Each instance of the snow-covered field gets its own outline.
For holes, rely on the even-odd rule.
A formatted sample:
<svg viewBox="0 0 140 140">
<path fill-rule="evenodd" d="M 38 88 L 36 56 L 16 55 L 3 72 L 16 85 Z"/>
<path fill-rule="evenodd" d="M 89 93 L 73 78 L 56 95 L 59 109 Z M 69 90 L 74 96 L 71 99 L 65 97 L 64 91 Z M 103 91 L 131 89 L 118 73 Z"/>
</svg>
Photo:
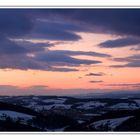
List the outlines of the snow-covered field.
<svg viewBox="0 0 140 140">
<path fill-rule="evenodd" d="M 43 105 L 37 103 L 39 102 L 35 101 L 39 98 L 37 97 L 33 97 L 34 99 L 35 100 L 31 102 L 27 105 L 25 106 L 27 107 L 35 110 L 38 111 L 44 110 L 57 109 L 61 108 L 62 109 L 70 109 L 72 105 L 68 105 L 63 103 L 68 99 L 63 98 L 49 99 L 40 100 L 42 101 L 40 102 L 47 103 L 51 103 L 47 105 L 41 104 Z"/>
<path fill-rule="evenodd" d="M 14 120 L 19 119 L 17 118 L 21 118 L 25 120 L 28 120 L 33 118 L 33 116 L 31 115 L 26 114 L 18 112 L 6 110 L 0 110 L 0 119 L 4 119 L 5 117 L 9 117 Z"/>
<path fill-rule="evenodd" d="M 106 103 L 103 103 L 95 101 L 92 101 L 88 102 L 84 103 L 86 102 L 81 102 L 77 104 L 83 104 L 81 105 L 80 105 L 76 108 L 79 109 L 91 109 L 99 107 L 102 107 L 106 105 Z"/>
<path fill-rule="evenodd" d="M 64 109 L 72 109 L 70 108 L 74 105 L 72 104 L 64 104 L 67 99 L 65 98 L 58 98 L 54 99 L 46 99 L 41 101 L 44 103 L 48 103 L 48 105 L 46 105 L 42 104 L 42 105 L 37 103 L 35 100 L 31 102 L 29 102 L 31 103 L 25 106 L 32 109 L 33 109 L 37 111 L 45 110 L 56 109 L 61 109 L 59 108 Z M 99 107 L 103 107 L 108 103 L 104 103 L 96 101 L 90 101 L 88 102 L 80 102 L 76 103 L 77 107 L 76 105 L 76 109 L 82 109 L 86 110 L 87 109 L 91 109 Z"/>
<path fill-rule="evenodd" d="M 55 104 L 61 104 L 65 102 L 67 100 L 63 98 L 58 98 L 56 99 L 47 99 L 42 101 L 46 103 L 51 103 L 51 102 Z"/>
<path fill-rule="evenodd" d="M 100 116 L 100 114 L 95 114 L 87 113 L 89 114 L 84 114 L 84 116 L 91 116 L 92 117 L 96 116 Z"/>
<path fill-rule="evenodd" d="M 59 104 L 58 102 L 58 104 L 44 105 L 29 105 L 25 107 L 31 108 L 37 111 L 45 110 L 56 109 L 61 109 L 59 108 L 64 109 L 70 109 L 72 105 Z"/>
<path fill-rule="evenodd" d="M 127 116 L 129 117 L 124 117 L 112 119 L 108 119 L 97 121 L 91 124 L 90 126 L 91 126 L 97 129 L 97 130 L 101 130 L 107 128 L 109 130 L 113 131 L 116 127 L 120 125 L 125 121 L 133 117 L 134 116 Z"/>
<path fill-rule="evenodd" d="M 139 109 L 140 107 L 138 106 L 136 105 L 138 104 L 132 103 L 120 103 L 116 104 L 110 107 L 110 109 L 117 110 L 132 110 Z"/>
</svg>

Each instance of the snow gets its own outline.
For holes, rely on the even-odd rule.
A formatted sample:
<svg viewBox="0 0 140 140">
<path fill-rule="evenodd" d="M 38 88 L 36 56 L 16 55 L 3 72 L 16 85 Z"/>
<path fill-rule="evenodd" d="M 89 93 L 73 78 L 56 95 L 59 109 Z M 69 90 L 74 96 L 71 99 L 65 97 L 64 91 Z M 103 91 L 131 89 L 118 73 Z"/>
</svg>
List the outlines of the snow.
<svg viewBox="0 0 140 140">
<path fill-rule="evenodd" d="M 138 107 L 137 104 L 133 103 L 119 103 L 117 104 L 116 104 L 110 107 L 110 109 L 116 110 L 120 109 L 118 110 L 130 110 L 139 109 L 139 105 Z"/>
<path fill-rule="evenodd" d="M 57 109 L 61 109 L 59 108 L 64 109 L 70 109 L 72 105 L 58 104 L 54 104 L 50 105 L 42 105 L 30 106 L 30 108 L 37 110 L 35 111 L 40 111 L 44 109 L 44 110 Z M 29 106 L 28 105 L 28 107 L 29 107 Z"/>
<path fill-rule="evenodd" d="M 80 120 L 78 120 L 78 123 L 81 124 L 85 122 L 86 121 Z"/>
<path fill-rule="evenodd" d="M 100 114 L 94 114 L 88 113 L 90 114 L 84 114 L 84 116 L 100 116 Z"/>
<path fill-rule="evenodd" d="M 80 103 L 84 104 L 77 107 L 79 109 L 91 109 L 99 107 L 102 107 L 106 105 L 106 103 L 104 103 L 93 101 L 89 101 L 91 102 L 88 102 L 84 103 L 86 102 L 82 102 Z M 78 104 L 80 104 L 79 102 Z"/>
<path fill-rule="evenodd" d="M 41 105 L 36 105 L 38 106 L 32 107 L 37 111 L 45 110 L 49 110 L 54 106 L 52 105 L 47 105 L 45 106 Z"/>
<path fill-rule="evenodd" d="M 52 102 L 56 104 L 61 104 L 65 102 L 67 100 L 63 98 L 58 98 L 56 99 L 47 99 L 42 101 L 46 103 L 51 103 Z"/>
<path fill-rule="evenodd" d="M 31 108 L 37 111 L 40 111 L 44 109 L 44 110 L 57 109 L 59 108 L 64 109 L 70 109 L 72 105 L 68 105 L 62 104 L 67 100 L 64 98 L 59 98 L 55 99 L 49 99 L 43 100 L 43 102 L 48 103 L 53 103 L 49 105 L 39 105 L 35 102 L 32 102 L 28 105 L 25 107 Z"/>
<path fill-rule="evenodd" d="M 54 106 L 55 110 L 57 108 L 70 109 L 72 105 L 59 104 L 55 104 Z"/>
<path fill-rule="evenodd" d="M 27 114 L 14 111 L 4 110 L 0 110 L 0 119 L 3 119 L 5 115 L 11 118 L 11 119 L 15 119 L 22 118 L 25 120 L 33 119 L 31 118 L 34 116 L 30 115 Z"/>
<path fill-rule="evenodd" d="M 129 117 L 124 117 L 112 119 L 109 119 L 97 121 L 91 124 L 90 126 L 94 127 L 98 130 L 100 130 L 106 127 L 109 129 L 107 130 L 113 130 L 118 126 L 120 125 L 125 121 L 133 117 L 134 116 L 127 116 Z"/>
</svg>

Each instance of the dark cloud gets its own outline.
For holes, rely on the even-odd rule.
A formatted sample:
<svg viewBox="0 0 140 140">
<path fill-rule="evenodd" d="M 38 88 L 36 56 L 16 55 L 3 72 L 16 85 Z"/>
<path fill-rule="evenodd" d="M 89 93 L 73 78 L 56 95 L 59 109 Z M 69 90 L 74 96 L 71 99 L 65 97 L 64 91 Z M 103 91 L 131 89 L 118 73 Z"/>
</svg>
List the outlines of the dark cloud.
<svg viewBox="0 0 140 140">
<path fill-rule="evenodd" d="M 3 69 L 9 68 L 12 69 L 20 69 L 24 70 L 31 69 L 39 70 L 62 71 L 78 71 L 78 68 L 70 68 L 70 66 L 79 66 L 83 64 L 88 65 L 96 64 L 101 63 L 101 61 L 95 60 L 90 60 L 73 58 L 72 56 L 80 55 L 84 55 L 100 57 L 110 57 L 110 55 L 102 53 L 93 52 L 89 52 L 75 51 L 76 52 L 61 50 L 63 51 L 49 51 L 45 52 L 45 48 L 49 48 L 55 45 L 48 42 L 49 43 L 34 43 L 30 41 L 25 40 L 21 42 L 14 40 L 19 39 L 32 39 L 34 38 L 42 40 L 42 39 L 60 41 L 77 41 L 82 38 L 78 33 L 82 32 L 86 32 L 107 33 L 119 35 L 123 35 L 128 38 L 128 36 L 135 36 L 140 37 L 140 9 L 124 9 L 126 10 L 118 9 L 0 9 L 0 68 Z M 125 61 L 128 63 L 122 67 L 139 67 L 139 60 L 133 60 L 133 58 L 128 58 L 132 60 Z M 131 41 L 126 39 L 123 44 L 127 43 L 127 45 L 138 44 L 137 38 Z M 63 65 L 68 67 L 66 68 L 62 67 Z"/>
<path fill-rule="evenodd" d="M 0 9 L 0 30 L 1 36 L 12 37 L 22 36 L 30 32 L 33 26 L 34 22 L 33 23 L 33 18 L 30 17 L 29 14 L 26 13 L 25 10 L 18 9 L 20 10 L 12 9 Z"/>
<path fill-rule="evenodd" d="M 80 59 L 74 58 L 68 55 L 59 53 L 59 51 L 57 54 L 57 51 L 48 51 L 44 53 L 42 53 L 40 54 L 35 57 L 36 60 L 38 61 L 49 62 L 47 63 L 52 64 L 56 66 L 80 66 L 82 64 L 88 65 L 101 63 L 101 61 L 95 60 Z"/>
<path fill-rule="evenodd" d="M 133 38 L 127 37 L 129 38 L 123 38 L 112 40 L 108 40 L 99 44 L 100 47 L 105 48 L 116 48 L 129 47 L 133 45 L 139 45 L 140 43 L 140 39 L 138 38 Z"/>
<path fill-rule="evenodd" d="M 26 51 L 27 53 L 31 53 L 36 52 L 45 51 L 45 48 L 53 47 L 55 44 L 56 43 L 44 42 L 46 43 L 41 42 L 43 43 L 37 43 L 25 40 L 13 40 L 18 46 L 19 44 L 19 48 L 23 48 L 27 50 Z"/>
<path fill-rule="evenodd" d="M 102 76 L 107 75 L 105 73 L 101 72 L 97 73 L 91 73 L 84 75 L 87 76 Z"/>
<path fill-rule="evenodd" d="M 81 66 L 79 65 L 84 64 L 88 65 L 101 63 L 101 61 L 94 60 L 78 59 L 72 57 L 70 56 L 82 55 L 86 55 L 98 57 L 110 57 L 110 55 L 101 53 L 93 52 L 73 51 L 62 50 L 50 51 L 49 50 L 45 51 L 45 48 L 51 47 L 55 45 L 53 44 L 48 42 L 46 43 L 34 43 L 29 41 L 25 41 L 9 40 L 9 42 L 6 42 L 5 40 L 3 47 L 0 48 L 2 55 L 1 53 L 0 60 L 0 68 L 3 69 L 17 69 L 26 70 L 30 69 L 37 70 L 59 71 L 65 72 L 74 71 L 78 71 L 78 69 L 74 68 L 54 67 L 57 66 Z M 11 43 L 11 42 L 14 44 L 12 48 Z M 4 44 L 5 42 L 6 44 L 6 45 Z M 10 46 L 9 44 L 10 41 Z M 5 46 L 5 50 L 4 48 Z M 6 48 L 7 46 L 7 50 Z"/>
<path fill-rule="evenodd" d="M 15 54 L 17 55 L 10 55 L 9 57 L 7 56 L 0 56 L 0 68 L 3 69 L 18 69 L 25 70 L 32 69 L 36 70 L 34 69 L 39 70 L 45 70 L 45 67 L 39 63 L 35 61 L 27 56 L 23 55 L 19 55 Z M 46 68 L 47 70 L 47 67 Z"/>
<path fill-rule="evenodd" d="M 101 80 L 93 80 L 88 82 L 92 83 L 100 83 L 104 81 Z"/>
<path fill-rule="evenodd" d="M 124 87 L 129 87 L 127 86 L 136 87 L 140 87 L 140 83 L 130 83 L 126 84 L 103 84 L 106 86 L 111 86 Z"/>
<path fill-rule="evenodd" d="M 76 40 L 80 39 L 80 36 L 76 35 L 75 32 L 99 32 L 123 35 L 138 36 L 140 35 L 139 29 L 140 30 L 139 24 L 140 26 L 140 10 L 138 9 L 9 9 L 11 10 L 5 9 L 1 9 L 0 12 L 0 18 L 1 26 L 0 30 L 7 35 L 7 34 L 11 36 L 16 35 L 16 36 L 20 34 L 25 35 L 33 33 L 33 32 L 39 35 L 40 33 L 45 36 L 51 39 L 57 38 L 61 40 L 62 39 L 63 41 L 62 35 L 66 35 L 64 36 L 64 40 Z M 67 35 L 71 38 L 72 39 L 68 39 Z M 41 20 L 44 19 L 46 20 Z"/>
<path fill-rule="evenodd" d="M 49 42 L 43 42 L 45 43 L 41 42 L 43 43 L 37 43 L 25 40 L 21 40 L 17 41 L 18 40 L 14 41 L 21 46 L 28 47 L 26 48 L 31 47 L 41 47 L 39 48 L 44 47 L 50 47 L 54 46 L 54 44 Z"/>
<path fill-rule="evenodd" d="M 130 62 L 126 64 L 122 65 L 111 65 L 111 67 L 118 68 L 127 68 L 125 67 L 129 68 L 140 67 L 140 62 L 138 61 L 132 61 L 134 62 Z"/>
<path fill-rule="evenodd" d="M 39 11 L 40 15 L 44 16 L 48 16 L 54 19 L 54 17 L 61 17 L 67 21 L 71 21 L 76 22 L 81 25 L 87 24 L 87 31 L 94 32 L 101 32 L 114 34 L 125 35 L 136 36 L 140 36 L 140 31 L 139 33 L 140 27 L 139 28 L 140 22 L 140 10 L 138 9 L 50 9 L 52 10 L 47 9 L 45 10 Z"/>
<path fill-rule="evenodd" d="M 46 51 L 44 49 L 56 45 L 48 42 L 46 43 L 36 43 L 27 40 L 34 38 L 39 39 L 43 39 L 63 41 L 76 41 L 82 38 L 75 33 L 77 32 L 86 31 L 86 25 L 85 27 L 78 23 L 72 22 L 66 21 L 60 14 L 58 18 L 52 10 L 43 10 L 37 9 L 39 10 L 23 9 L 0 9 L 0 35 L 1 33 L 0 42 L 0 69 L 17 69 L 26 70 L 30 69 L 39 70 L 61 71 L 65 72 L 74 71 L 78 71 L 78 69 L 69 67 L 65 68 L 59 66 L 78 66 L 82 64 L 86 64 L 89 65 L 93 64 L 102 63 L 100 61 L 90 60 L 85 60 L 73 58 L 70 56 L 79 55 L 86 55 L 102 57 L 109 57 L 109 55 L 100 53 L 92 52 L 83 52 L 79 51 L 75 52 L 69 51 L 58 51 L 51 53 L 47 53 L 42 56 L 38 55 Z M 52 17 L 56 19 L 52 21 Z M 39 58 L 35 58 L 36 54 Z"/>
<path fill-rule="evenodd" d="M 82 27 L 81 30 L 79 28 L 79 26 L 72 24 L 74 23 L 69 24 L 71 23 L 66 23 L 66 21 L 61 22 L 45 20 L 38 20 L 40 21 L 36 21 L 36 23 L 31 33 L 25 36 L 25 38 L 44 39 L 54 40 L 65 41 L 76 41 L 80 39 L 82 38 L 74 32 L 78 31 L 80 31 L 82 30 Z"/>
<path fill-rule="evenodd" d="M 111 65 L 111 67 L 120 68 L 130 67 L 131 68 L 136 67 L 140 67 L 140 55 L 138 54 L 139 55 L 134 55 L 122 58 L 115 58 L 112 60 L 120 62 L 126 62 L 126 64 L 116 65 Z"/>
<path fill-rule="evenodd" d="M 34 36 L 39 37 L 44 37 L 49 39 L 68 40 L 77 40 L 81 38 L 79 35 L 75 34 L 75 32 L 99 32 L 123 35 L 138 36 L 140 35 L 139 31 L 140 29 L 139 25 L 140 23 L 140 10 L 138 9 L 11 9 L 9 10 L 5 9 L 1 9 L 0 13 L 0 22 L 1 22 L 0 26 L 1 26 L 0 30 L 6 35 L 10 36 L 30 34 L 34 33 Z M 46 20 L 41 20 L 44 19 Z"/>
<path fill-rule="evenodd" d="M 39 16 L 36 16 L 36 13 L 39 13 L 40 10 L 32 10 L 26 9 L 28 10 L 22 9 L 0 9 L 0 35 L 1 33 L 0 40 L 0 53 L 3 54 L 23 53 L 30 51 L 34 51 L 35 49 L 39 49 L 43 48 L 40 46 L 45 45 L 44 47 L 49 47 L 53 45 L 51 44 L 33 43 L 25 42 L 25 41 L 19 44 L 19 42 L 15 42 L 14 39 L 21 38 L 25 38 L 27 35 L 28 37 L 27 39 L 31 38 L 30 34 L 34 34 L 35 36 L 39 34 L 43 36 L 39 38 L 42 39 L 50 39 L 52 38 L 54 40 L 72 40 L 72 41 L 80 39 L 80 36 L 77 35 L 73 32 L 77 29 L 76 28 L 74 25 L 70 24 L 66 25 L 62 23 L 53 23 L 53 21 L 48 23 L 43 21 L 38 22 L 37 18 L 39 18 Z M 41 18 L 45 18 L 47 17 L 43 17 Z"/>
<path fill-rule="evenodd" d="M 24 47 L 20 47 L 19 45 L 5 37 L 0 37 L 0 54 L 3 55 L 7 54 L 10 55 L 11 54 L 15 54 L 26 53 L 27 51 Z"/>
<path fill-rule="evenodd" d="M 74 71 L 78 71 L 78 69 L 72 68 L 54 67 L 56 66 L 50 65 L 47 63 L 46 63 L 39 61 L 34 60 L 33 58 L 28 56 L 19 54 L 19 55 L 17 54 L 15 55 L 10 55 L 10 57 L 3 55 L 5 56 L 1 55 L 0 58 L 0 68 L 3 69 L 13 69 L 28 70 L 30 69 L 35 70 L 39 70 L 52 71 L 67 72 Z"/>
<path fill-rule="evenodd" d="M 140 55 L 138 54 L 134 55 L 132 55 L 127 57 L 121 58 L 115 58 L 112 60 L 117 61 L 123 62 L 121 61 L 126 62 L 130 62 L 134 60 L 140 60 Z"/>
<path fill-rule="evenodd" d="M 90 51 L 77 51 L 63 50 L 55 50 L 51 53 L 56 53 L 60 55 L 63 54 L 71 56 L 82 55 L 84 55 L 96 57 L 111 57 L 111 55 L 103 53 L 101 53 Z"/>
</svg>

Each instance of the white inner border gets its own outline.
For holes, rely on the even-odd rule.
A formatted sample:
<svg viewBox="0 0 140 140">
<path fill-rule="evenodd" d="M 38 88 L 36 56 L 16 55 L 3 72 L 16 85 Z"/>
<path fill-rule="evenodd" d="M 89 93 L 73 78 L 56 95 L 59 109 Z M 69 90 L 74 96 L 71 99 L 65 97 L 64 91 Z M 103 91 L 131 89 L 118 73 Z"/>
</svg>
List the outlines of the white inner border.
<svg viewBox="0 0 140 140">
<path fill-rule="evenodd" d="M 67 5 L 72 6 L 135 6 L 140 5 L 140 1 L 138 0 L 95 0 L 97 1 L 93 0 L 1 0 L 0 2 L 0 6 L 22 6 L 20 5 L 29 6 L 69 6 Z"/>
<path fill-rule="evenodd" d="M 140 8 L 140 1 L 136 0 L 97 0 L 96 2 L 93 0 L 82 0 L 84 1 L 77 0 L 73 1 L 73 2 L 69 0 L 49 0 L 51 1 L 40 0 L 34 1 L 36 0 L 2 0 L 4 1 L 0 1 L 0 9 L 7 8 L 17 8 L 23 8 L 21 9 L 32 8 L 34 9 L 45 8 L 49 9 L 54 8 L 60 9 L 63 8 L 67 8 L 72 9 L 70 8 L 83 9 L 97 9 L 102 8 L 106 9 L 119 8 L 125 9 L 130 8 Z M 81 135 L 80 138 L 81 140 L 84 139 L 92 138 L 90 134 L 94 134 L 94 138 L 100 140 L 107 140 L 105 139 L 111 140 L 115 140 L 127 138 L 127 140 L 131 140 L 139 137 L 140 132 L 0 132 L 1 136 L 0 135 L 1 139 L 12 139 L 11 135 L 12 136 L 14 136 L 14 139 L 16 140 L 22 139 L 20 140 L 30 139 L 30 135 L 28 134 L 34 134 L 33 138 L 34 140 L 43 139 L 45 135 L 40 135 L 43 134 L 50 134 L 47 136 L 48 140 L 54 140 L 54 137 L 51 136 L 56 136 L 55 140 L 60 138 L 63 139 L 63 138 L 66 140 L 66 139 L 70 140 L 74 138 L 75 139 L 76 139 L 75 134 L 79 134 Z M 69 134 L 69 136 L 65 135 L 63 135 L 64 137 L 60 137 L 60 135 L 62 136 L 62 134 Z M 137 135 L 132 135 L 134 134 L 139 134 Z M 125 134 L 126 135 L 121 135 L 121 134 Z M 21 135 L 16 135 L 19 134 Z M 80 2 L 80 6 L 79 4 Z"/>
</svg>

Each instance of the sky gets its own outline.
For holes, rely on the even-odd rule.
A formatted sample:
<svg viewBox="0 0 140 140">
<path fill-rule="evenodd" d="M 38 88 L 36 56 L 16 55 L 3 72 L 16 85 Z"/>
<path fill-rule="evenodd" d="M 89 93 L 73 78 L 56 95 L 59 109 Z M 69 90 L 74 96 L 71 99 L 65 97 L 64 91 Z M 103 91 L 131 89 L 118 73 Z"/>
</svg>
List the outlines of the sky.
<svg viewBox="0 0 140 140">
<path fill-rule="evenodd" d="M 0 9 L 0 95 L 45 95 L 74 94 L 93 93 L 118 90 L 140 90 L 140 9 L 54 9 Z"/>
</svg>

